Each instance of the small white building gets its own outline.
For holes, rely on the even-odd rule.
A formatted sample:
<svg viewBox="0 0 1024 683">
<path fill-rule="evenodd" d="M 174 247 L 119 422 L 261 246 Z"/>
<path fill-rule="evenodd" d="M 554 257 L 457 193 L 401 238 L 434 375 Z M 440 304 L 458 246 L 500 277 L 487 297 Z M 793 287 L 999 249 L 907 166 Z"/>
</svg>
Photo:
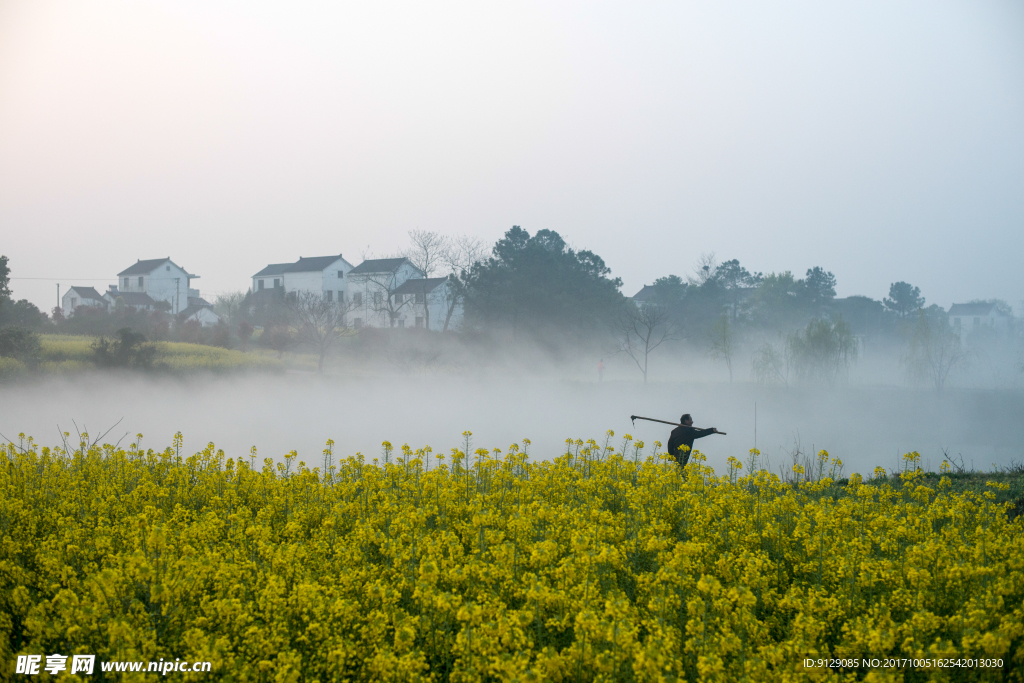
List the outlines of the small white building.
<svg viewBox="0 0 1024 683">
<path fill-rule="evenodd" d="M 252 277 L 252 291 L 257 295 L 261 292 L 279 290 L 285 293 L 308 291 L 321 293 L 328 301 L 345 302 L 348 285 L 347 275 L 353 270 L 353 266 L 339 254 L 330 256 L 312 257 L 301 257 L 295 263 L 286 263 L 270 264 Z"/>
<path fill-rule="evenodd" d="M 140 260 L 128 268 L 118 273 L 118 286 L 120 295 L 142 293 L 148 295 L 154 302 L 163 301 L 171 305 L 170 312 L 176 314 L 184 310 L 188 305 L 188 296 L 198 296 L 198 290 L 190 290 L 190 281 L 199 277 L 189 273 L 168 258 L 159 259 Z M 130 303 L 125 299 L 124 304 Z"/>
<path fill-rule="evenodd" d="M 199 323 L 203 327 L 210 327 L 219 323 L 221 319 L 213 310 L 213 305 L 199 297 L 188 297 L 189 305 L 179 314 L 185 322 L 192 321 Z"/>
<path fill-rule="evenodd" d="M 350 316 L 352 327 L 388 327 L 405 326 L 407 319 L 402 317 L 403 312 L 408 315 L 407 307 L 411 309 L 412 299 L 404 296 L 396 297 L 399 288 L 409 280 L 423 278 L 423 273 L 406 258 L 390 258 L 388 259 L 368 259 L 350 271 L 348 289 L 351 303 Z"/>
<path fill-rule="evenodd" d="M 994 303 L 968 303 L 964 304 L 953 304 L 948 313 L 950 325 L 960 333 L 962 339 L 975 330 L 986 326 L 1001 331 L 1008 330 L 1010 322 L 1009 316 L 999 310 Z"/>
<path fill-rule="evenodd" d="M 92 287 L 71 286 L 68 290 L 61 298 L 61 312 L 65 318 L 70 318 L 79 307 L 84 307 L 96 308 L 107 310 L 109 303 Z"/>
<path fill-rule="evenodd" d="M 408 327 L 423 328 L 436 331 L 452 330 L 461 328 L 463 316 L 463 303 L 453 297 L 446 277 L 438 278 L 413 278 L 407 280 L 395 290 L 394 295 L 397 299 L 396 303 L 401 304 L 398 315 L 398 327 Z"/>
</svg>

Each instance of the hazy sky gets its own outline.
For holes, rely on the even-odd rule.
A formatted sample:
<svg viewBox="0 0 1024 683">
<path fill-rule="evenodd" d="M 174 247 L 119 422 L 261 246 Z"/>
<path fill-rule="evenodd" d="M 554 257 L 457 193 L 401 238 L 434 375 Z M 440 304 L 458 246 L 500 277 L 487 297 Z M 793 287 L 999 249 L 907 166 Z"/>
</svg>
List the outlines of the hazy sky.
<svg viewBox="0 0 1024 683">
<path fill-rule="evenodd" d="M 0 2 L 0 252 L 10 257 L 14 278 L 59 278 L 63 290 L 75 283 L 103 288 L 135 260 L 168 256 L 201 278 L 196 284 L 210 300 L 220 291 L 242 290 L 266 263 L 340 252 L 357 264 L 364 253 L 387 253 L 402 247 L 409 229 L 473 234 L 492 242 L 512 225 L 559 231 L 574 246 L 592 249 L 624 280 L 624 294 L 668 273 L 686 274 L 702 251 L 737 259 L 753 270 L 802 272 L 818 264 L 837 274 L 839 294 L 886 295 L 890 281 L 906 280 L 921 287 L 930 304 L 1000 296 L 1015 303 L 1024 298 L 1024 2 Z M 14 279 L 14 295 L 50 309 L 55 304 L 55 281 Z"/>
</svg>

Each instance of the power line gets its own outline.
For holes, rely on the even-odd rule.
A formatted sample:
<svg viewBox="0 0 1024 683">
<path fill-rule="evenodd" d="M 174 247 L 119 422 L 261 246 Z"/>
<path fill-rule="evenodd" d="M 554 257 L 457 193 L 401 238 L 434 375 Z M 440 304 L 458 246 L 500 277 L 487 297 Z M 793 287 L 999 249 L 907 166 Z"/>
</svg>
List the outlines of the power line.
<svg viewBox="0 0 1024 683">
<path fill-rule="evenodd" d="M 66 277 L 57 278 L 35 277 L 10 277 L 9 280 L 41 280 L 48 281 L 71 280 L 96 281 L 106 281 L 115 280 L 118 278 L 88 278 Z"/>
</svg>

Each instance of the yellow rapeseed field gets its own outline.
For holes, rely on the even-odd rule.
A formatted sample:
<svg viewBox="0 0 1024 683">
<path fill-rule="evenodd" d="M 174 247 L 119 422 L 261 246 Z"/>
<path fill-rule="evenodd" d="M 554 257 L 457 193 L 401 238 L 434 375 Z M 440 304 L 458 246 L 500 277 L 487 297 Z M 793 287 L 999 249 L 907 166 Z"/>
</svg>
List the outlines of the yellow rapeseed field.
<svg viewBox="0 0 1024 683">
<path fill-rule="evenodd" d="M 153 342 L 156 348 L 154 369 L 180 374 L 207 372 L 228 372 L 245 370 L 284 371 L 284 364 L 265 353 L 249 353 L 204 345 L 178 342 Z M 93 345 L 98 338 L 89 336 L 45 334 L 40 336 L 41 348 L 39 370 L 48 375 L 77 373 L 95 368 Z M 0 359 L 0 378 L 19 376 L 27 371 L 23 363 L 9 359 Z"/>
<path fill-rule="evenodd" d="M 901 476 L 833 482 L 839 463 L 820 453 L 820 481 L 790 484 L 757 467 L 758 453 L 717 476 L 696 451 L 684 478 L 675 464 L 626 436 L 622 446 L 569 440 L 565 454 L 551 461 L 530 462 L 527 441 L 506 451 L 473 449 L 469 432 L 463 447 L 445 455 L 384 444 L 380 459 L 350 457 L 335 463 L 331 441 L 319 463 L 258 461 L 256 453 L 232 460 L 212 445 L 191 457 L 181 453 L 181 438 L 164 451 L 144 450 L 139 439 L 125 449 L 81 443 L 41 449 L 28 438 L 7 446 L 0 468 L 0 666 L 10 679 L 17 654 L 95 654 L 102 660 L 210 660 L 213 674 L 186 674 L 186 680 L 265 681 L 630 681 L 1023 680 L 1024 656 L 1024 525 L 996 501 L 996 483 L 986 493 L 954 492 L 947 476 L 928 487 L 912 453 Z M 159 674 L 137 673 L 122 680 L 160 680 Z M 845 660 L 846 668 L 826 668 L 814 661 Z"/>
</svg>

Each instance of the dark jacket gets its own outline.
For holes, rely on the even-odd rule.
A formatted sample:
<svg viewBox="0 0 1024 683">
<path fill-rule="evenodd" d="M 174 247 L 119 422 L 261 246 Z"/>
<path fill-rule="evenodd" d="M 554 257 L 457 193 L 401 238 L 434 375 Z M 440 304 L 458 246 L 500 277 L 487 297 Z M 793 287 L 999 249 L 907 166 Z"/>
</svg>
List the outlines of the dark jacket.
<svg viewBox="0 0 1024 683">
<path fill-rule="evenodd" d="M 714 428 L 700 429 L 690 426 L 683 426 L 681 425 L 672 430 L 668 444 L 667 450 L 674 457 L 681 466 L 685 466 L 692 451 L 694 440 L 714 433 Z M 688 446 L 686 454 L 678 450 L 681 446 Z"/>
</svg>

